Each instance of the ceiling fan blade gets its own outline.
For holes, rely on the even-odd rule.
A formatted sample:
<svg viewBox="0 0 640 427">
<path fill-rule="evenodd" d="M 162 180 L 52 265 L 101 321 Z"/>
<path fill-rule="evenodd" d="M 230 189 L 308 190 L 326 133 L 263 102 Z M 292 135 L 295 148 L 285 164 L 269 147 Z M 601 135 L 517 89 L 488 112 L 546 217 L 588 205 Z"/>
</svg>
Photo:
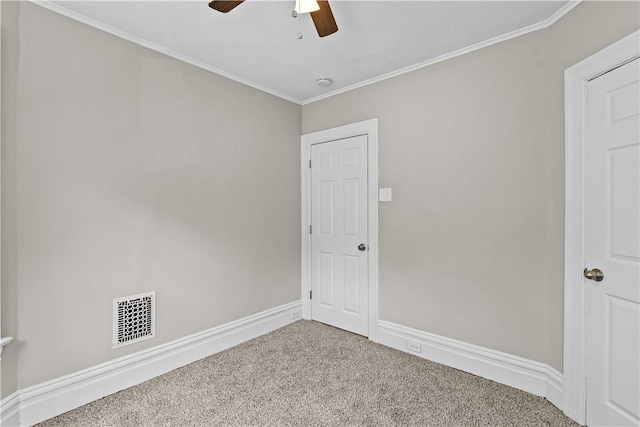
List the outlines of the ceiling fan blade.
<svg viewBox="0 0 640 427">
<path fill-rule="evenodd" d="M 223 13 L 227 13 L 245 1 L 243 0 L 236 1 L 218 0 L 213 0 L 209 3 L 209 7 L 215 10 Z"/>
<path fill-rule="evenodd" d="M 334 33 L 338 31 L 338 28 L 332 12 L 328 2 L 328 0 L 318 0 L 317 2 L 320 7 L 319 11 L 311 12 L 311 16 L 313 20 L 315 26 L 320 37 L 324 37 Z"/>
</svg>

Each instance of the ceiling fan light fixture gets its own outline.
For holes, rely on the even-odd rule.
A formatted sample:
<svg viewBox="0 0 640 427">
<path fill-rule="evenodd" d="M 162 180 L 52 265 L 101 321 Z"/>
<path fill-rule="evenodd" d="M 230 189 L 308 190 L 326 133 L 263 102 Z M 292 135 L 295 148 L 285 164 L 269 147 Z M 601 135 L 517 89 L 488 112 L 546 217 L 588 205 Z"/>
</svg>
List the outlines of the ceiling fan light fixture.
<svg viewBox="0 0 640 427">
<path fill-rule="evenodd" d="M 308 13 L 318 11 L 320 8 L 316 0 L 296 0 L 295 6 L 295 10 L 298 14 L 303 13 Z"/>
</svg>

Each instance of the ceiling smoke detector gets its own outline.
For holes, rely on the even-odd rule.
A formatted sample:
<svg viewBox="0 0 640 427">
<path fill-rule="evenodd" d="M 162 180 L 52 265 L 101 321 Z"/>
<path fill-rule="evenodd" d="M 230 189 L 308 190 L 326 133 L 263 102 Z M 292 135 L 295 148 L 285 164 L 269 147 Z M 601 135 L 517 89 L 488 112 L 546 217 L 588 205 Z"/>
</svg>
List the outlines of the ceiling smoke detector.
<svg viewBox="0 0 640 427">
<path fill-rule="evenodd" d="M 327 87 L 331 85 L 333 83 L 331 79 L 329 78 L 318 78 L 317 81 L 317 85 L 320 87 Z"/>
</svg>

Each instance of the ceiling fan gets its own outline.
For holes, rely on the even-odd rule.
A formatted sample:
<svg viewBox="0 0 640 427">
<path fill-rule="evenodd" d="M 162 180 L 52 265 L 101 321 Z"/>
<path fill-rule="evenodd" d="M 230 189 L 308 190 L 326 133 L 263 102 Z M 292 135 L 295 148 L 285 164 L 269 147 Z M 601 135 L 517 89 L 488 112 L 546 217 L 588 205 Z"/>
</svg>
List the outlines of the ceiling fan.
<svg viewBox="0 0 640 427">
<path fill-rule="evenodd" d="M 313 21 L 319 36 L 324 37 L 339 31 L 332 12 L 328 2 L 328 0 L 317 0 L 318 9 L 310 12 Z M 223 13 L 227 13 L 245 1 L 243 0 L 213 0 L 209 2 L 209 7 L 215 10 Z M 296 10 L 303 14 L 305 11 L 299 9 L 299 2 L 296 2 Z"/>
</svg>

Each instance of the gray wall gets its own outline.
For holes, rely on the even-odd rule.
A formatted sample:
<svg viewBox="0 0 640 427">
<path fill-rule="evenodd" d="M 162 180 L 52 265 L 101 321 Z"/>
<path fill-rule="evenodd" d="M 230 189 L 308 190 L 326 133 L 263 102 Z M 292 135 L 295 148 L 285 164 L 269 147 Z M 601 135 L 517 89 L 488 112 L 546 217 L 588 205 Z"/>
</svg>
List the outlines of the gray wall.
<svg viewBox="0 0 640 427">
<path fill-rule="evenodd" d="M 543 362 L 562 370 L 564 132 L 563 77 L 564 69 L 639 28 L 638 2 L 612 3 L 584 2 L 550 28 L 488 47 L 420 70 L 304 106 L 303 111 L 303 134 L 374 117 L 379 117 L 379 159 L 380 187 L 393 187 L 394 202 L 380 204 L 380 308 L 381 319 Z"/>
<path fill-rule="evenodd" d="M 299 298 L 299 134 L 375 117 L 380 117 L 380 185 L 394 188 L 394 202 L 380 205 L 380 291 L 382 319 L 534 359 L 561 369 L 562 354 L 563 152 L 563 69 L 638 28 L 638 3 L 584 2 L 552 27 L 383 82 L 300 107 L 156 53 L 28 4 L 2 3 L 2 334 L 17 337 L 3 352 L 1 397 L 23 388 Z M 155 289 L 158 293 L 158 335 L 155 339 L 113 351 L 110 347 L 112 298 Z"/>
<path fill-rule="evenodd" d="M 3 58 L 2 175 L 3 221 L 2 334 L 17 338 L 3 353 L 2 396 L 23 388 L 299 299 L 300 295 L 300 227 L 299 146 L 301 107 L 133 44 L 28 3 L 2 3 Z M 111 350 L 111 322 L 112 298 L 157 290 L 157 338 L 115 350 Z"/>
<path fill-rule="evenodd" d="M 16 101 L 18 60 L 17 40 L 18 30 L 18 3 L 0 2 L 2 27 L 1 114 L 1 175 L 1 260 L 0 317 L 1 336 L 15 336 L 17 329 L 17 270 L 16 265 L 17 241 L 16 168 L 16 108 Z M 18 352 L 13 344 L 4 348 L 0 369 L 0 399 L 5 397 L 17 390 L 17 364 Z"/>
</svg>

